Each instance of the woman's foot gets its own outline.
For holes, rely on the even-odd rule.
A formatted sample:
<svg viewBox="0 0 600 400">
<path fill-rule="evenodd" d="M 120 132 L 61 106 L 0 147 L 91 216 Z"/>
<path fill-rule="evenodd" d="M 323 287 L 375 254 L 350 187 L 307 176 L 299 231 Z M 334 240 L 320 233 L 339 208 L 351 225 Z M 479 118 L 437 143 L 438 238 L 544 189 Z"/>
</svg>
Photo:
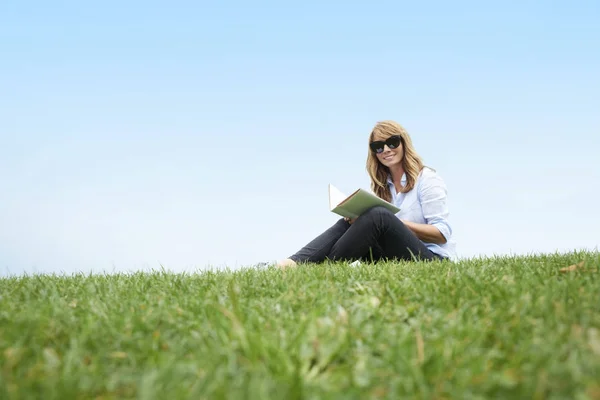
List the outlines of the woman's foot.
<svg viewBox="0 0 600 400">
<path fill-rule="evenodd" d="M 281 260 L 277 262 L 277 267 L 284 269 L 292 267 L 294 267 L 297 265 L 296 262 L 288 258 L 288 259 Z"/>
</svg>

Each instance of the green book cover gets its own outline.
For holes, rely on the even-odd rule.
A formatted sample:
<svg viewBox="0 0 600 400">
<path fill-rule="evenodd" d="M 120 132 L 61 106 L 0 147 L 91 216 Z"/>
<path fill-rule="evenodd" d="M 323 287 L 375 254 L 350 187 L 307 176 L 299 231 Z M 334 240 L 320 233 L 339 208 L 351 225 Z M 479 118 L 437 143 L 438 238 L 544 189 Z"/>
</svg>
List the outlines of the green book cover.
<svg viewBox="0 0 600 400">
<path fill-rule="evenodd" d="M 395 214 L 401 210 L 394 205 L 378 197 L 372 193 L 364 189 L 359 189 L 347 196 L 334 186 L 329 183 L 329 206 L 331 211 L 344 217 L 356 218 L 369 209 L 375 206 L 382 206 L 388 209 Z"/>
</svg>

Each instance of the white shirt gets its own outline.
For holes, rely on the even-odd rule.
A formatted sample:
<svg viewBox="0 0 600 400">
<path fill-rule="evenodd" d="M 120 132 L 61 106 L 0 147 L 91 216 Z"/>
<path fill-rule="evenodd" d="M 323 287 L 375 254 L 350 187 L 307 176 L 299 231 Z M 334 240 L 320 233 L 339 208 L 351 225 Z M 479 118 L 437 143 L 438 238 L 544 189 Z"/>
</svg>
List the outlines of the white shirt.
<svg viewBox="0 0 600 400">
<path fill-rule="evenodd" d="M 396 215 L 398 218 L 416 223 L 433 225 L 438 228 L 442 235 L 446 238 L 447 242 L 443 244 L 439 244 L 423 242 L 429 250 L 437 254 L 452 259 L 456 259 L 455 243 L 452 237 L 452 229 L 448 220 L 449 214 L 447 202 L 447 191 L 445 183 L 439 175 L 432 168 L 424 167 L 418 177 L 413 189 L 406 193 L 397 193 L 390 176 L 388 176 L 388 185 L 392 194 L 392 203 L 401 209 Z M 401 184 L 406 185 L 406 175 L 404 174 L 401 179 Z"/>
</svg>

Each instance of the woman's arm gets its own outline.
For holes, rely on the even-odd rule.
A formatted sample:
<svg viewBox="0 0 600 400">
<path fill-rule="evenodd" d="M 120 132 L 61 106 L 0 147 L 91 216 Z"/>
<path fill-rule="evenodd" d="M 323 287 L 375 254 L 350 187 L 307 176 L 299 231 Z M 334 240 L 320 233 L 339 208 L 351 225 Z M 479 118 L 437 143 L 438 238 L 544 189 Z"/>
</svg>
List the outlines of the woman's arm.
<svg viewBox="0 0 600 400">
<path fill-rule="evenodd" d="M 412 222 L 405 220 L 400 220 L 421 240 L 430 243 L 443 244 L 447 242 L 446 238 L 442 234 L 438 228 L 432 225 L 428 224 L 421 224 Z"/>
<path fill-rule="evenodd" d="M 449 212 L 447 204 L 447 191 L 445 183 L 439 175 L 432 171 L 424 171 L 423 180 L 418 187 L 418 195 L 420 202 L 424 219 L 426 223 L 424 224 L 407 221 L 402 221 L 421 240 L 428 243 L 445 244 L 451 236 L 452 230 L 448 220 Z"/>
</svg>

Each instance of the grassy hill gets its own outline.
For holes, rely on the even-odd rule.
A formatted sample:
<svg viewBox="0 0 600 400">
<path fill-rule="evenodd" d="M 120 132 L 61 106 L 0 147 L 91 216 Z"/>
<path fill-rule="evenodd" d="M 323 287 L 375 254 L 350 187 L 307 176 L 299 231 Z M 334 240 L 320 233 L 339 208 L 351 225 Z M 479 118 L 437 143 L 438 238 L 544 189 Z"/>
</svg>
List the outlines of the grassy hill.
<svg viewBox="0 0 600 400">
<path fill-rule="evenodd" d="M 164 272 L 111 275 L 31 276 L 0 279 L 0 399 L 88 399 L 92 398 L 189 399 L 411 398 L 420 399 L 600 399 L 600 256 L 596 253 L 578 253 L 426 263 L 387 263 L 350 267 L 345 264 L 313 265 L 286 271 L 272 269 L 176 274 Z M 561 268 L 582 262 L 573 271 L 563 272 Z"/>
</svg>

